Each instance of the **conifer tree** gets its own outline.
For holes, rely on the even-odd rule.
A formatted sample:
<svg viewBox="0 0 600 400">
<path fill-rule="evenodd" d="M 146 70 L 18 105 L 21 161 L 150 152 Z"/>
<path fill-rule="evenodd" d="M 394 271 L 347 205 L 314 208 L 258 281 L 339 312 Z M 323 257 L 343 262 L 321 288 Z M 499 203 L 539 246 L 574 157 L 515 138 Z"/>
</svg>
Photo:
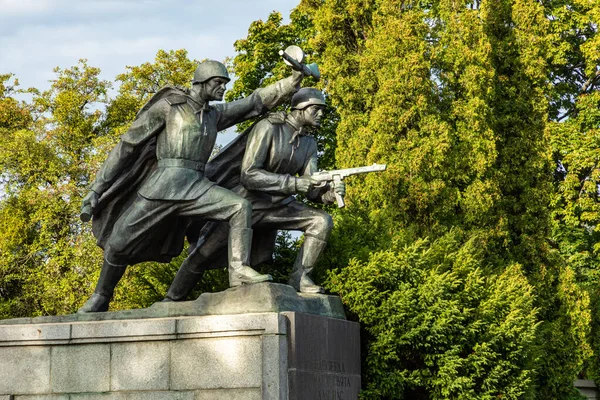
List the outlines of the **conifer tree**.
<svg viewBox="0 0 600 400">
<path fill-rule="evenodd" d="M 571 266 L 562 262 L 548 241 L 552 191 L 550 145 L 546 131 L 548 119 L 552 49 L 551 21 L 544 6 L 534 1 L 440 1 L 427 2 L 336 0 L 312 4 L 316 36 L 314 47 L 321 56 L 322 71 L 329 79 L 327 90 L 340 117 L 337 133 L 336 161 L 340 167 L 386 161 L 389 171 L 350 183 L 346 215 L 338 219 L 338 231 L 332 247 L 339 261 L 339 254 L 364 258 L 354 261 L 370 267 L 398 241 L 407 247 L 424 237 L 439 238 L 458 228 L 465 233 L 463 246 L 475 239 L 484 254 L 478 264 L 486 277 L 502 280 L 517 263 L 533 288 L 534 306 L 539 308 L 537 334 L 526 341 L 530 360 L 541 354 L 537 362 L 529 365 L 532 372 L 529 388 L 518 395 L 507 382 L 495 381 L 495 396 L 514 398 L 568 398 L 575 395 L 571 383 L 582 369 L 583 361 L 591 354 L 587 340 L 589 316 L 588 297 L 577 288 Z M 395 380 L 395 388 L 386 393 L 370 391 L 374 398 L 412 398 L 414 391 L 423 390 L 432 398 L 486 398 L 487 394 L 467 395 L 467 384 L 454 395 L 437 393 L 426 381 L 413 382 L 391 372 L 374 380 L 368 388 L 374 391 L 384 379 Z M 332 286 L 349 295 L 375 278 L 342 269 L 340 275 L 332 275 Z M 377 303 L 369 313 L 380 312 L 391 317 L 390 311 Z M 392 294 L 400 296 L 405 285 L 400 279 Z M 350 249 L 363 245 L 370 248 L 354 256 Z M 525 340 L 523 326 L 511 334 Z M 428 372 L 437 377 L 439 365 L 433 363 Z M 397 326 L 403 335 L 411 335 L 410 327 Z M 366 316 L 364 308 L 355 308 L 359 318 Z M 384 326 L 366 324 L 368 329 L 379 330 Z M 367 363 L 367 370 L 378 376 L 374 367 Z M 380 238 L 365 242 L 366 235 Z M 382 339 L 374 335 L 372 346 Z M 432 265 L 432 275 L 441 267 Z M 455 342 L 441 352 L 450 352 Z M 525 364 L 515 370 L 526 371 Z M 473 377 L 465 371 L 465 380 Z M 404 367 L 411 370 L 409 359 Z"/>
</svg>

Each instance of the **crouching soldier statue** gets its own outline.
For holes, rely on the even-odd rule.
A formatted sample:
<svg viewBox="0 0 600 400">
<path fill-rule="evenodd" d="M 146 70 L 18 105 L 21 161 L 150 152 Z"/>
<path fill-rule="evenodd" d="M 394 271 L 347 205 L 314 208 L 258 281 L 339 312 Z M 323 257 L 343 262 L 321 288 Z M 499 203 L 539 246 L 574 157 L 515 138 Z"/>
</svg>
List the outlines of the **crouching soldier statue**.
<svg viewBox="0 0 600 400">
<path fill-rule="evenodd" d="M 172 87 L 163 88 L 141 109 L 133 123 L 110 154 L 98 173 L 89 193 L 82 203 L 82 221 L 94 217 L 92 228 L 100 246 L 104 249 L 104 262 L 95 291 L 78 312 L 98 312 L 107 310 L 115 287 L 121 278 L 127 266 L 146 261 L 168 262 L 183 250 L 186 229 L 191 221 L 199 220 L 224 221 L 229 234 L 220 240 L 229 247 L 228 259 L 230 286 L 271 280 L 270 275 L 262 275 L 250 268 L 251 226 L 251 203 L 239 195 L 217 185 L 206 177 L 205 167 L 216 141 L 217 132 L 245 120 L 262 114 L 285 101 L 298 90 L 303 74 L 294 70 L 292 76 L 256 91 L 246 98 L 233 102 L 209 105 L 209 101 L 222 100 L 229 77 L 226 67 L 217 61 L 204 61 L 195 70 L 191 91 Z"/>
<path fill-rule="evenodd" d="M 295 261 L 288 283 L 298 291 L 304 293 L 323 293 L 323 288 L 311 281 L 310 272 L 326 246 L 332 226 L 332 219 L 327 213 L 296 200 L 293 195 L 302 194 L 314 202 L 329 204 L 345 194 L 344 182 L 334 184 L 316 182 L 310 176 L 317 172 L 317 142 L 309 134 L 309 127 L 319 127 L 326 103 L 321 92 L 313 88 L 302 88 L 292 97 L 290 114 L 274 113 L 261 120 L 221 151 L 209 164 L 209 170 L 218 173 L 227 168 L 231 172 L 219 175 L 219 184 L 229 187 L 236 193 L 252 203 L 252 226 L 254 230 L 251 266 L 271 259 L 277 230 L 299 230 L 304 232 L 304 242 Z M 226 252 L 228 235 L 231 228 L 226 223 L 210 222 L 203 226 L 197 235 L 188 235 L 192 242 L 190 255 L 183 263 L 166 295 L 166 301 L 182 301 L 192 291 L 206 269 L 222 266 Z"/>
</svg>

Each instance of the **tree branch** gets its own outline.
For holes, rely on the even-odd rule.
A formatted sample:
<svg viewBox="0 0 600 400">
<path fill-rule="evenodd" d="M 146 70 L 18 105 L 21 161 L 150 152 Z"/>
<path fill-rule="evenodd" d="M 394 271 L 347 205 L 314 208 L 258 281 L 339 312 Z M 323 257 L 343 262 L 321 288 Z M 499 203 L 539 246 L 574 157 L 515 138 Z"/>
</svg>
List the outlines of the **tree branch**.
<svg viewBox="0 0 600 400">
<path fill-rule="evenodd" d="M 588 79 L 582 87 L 580 94 L 582 94 L 586 92 L 588 88 L 594 84 L 596 80 L 600 77 L 600 69 L 598 69 L 594 75 Z"/>
</svg>

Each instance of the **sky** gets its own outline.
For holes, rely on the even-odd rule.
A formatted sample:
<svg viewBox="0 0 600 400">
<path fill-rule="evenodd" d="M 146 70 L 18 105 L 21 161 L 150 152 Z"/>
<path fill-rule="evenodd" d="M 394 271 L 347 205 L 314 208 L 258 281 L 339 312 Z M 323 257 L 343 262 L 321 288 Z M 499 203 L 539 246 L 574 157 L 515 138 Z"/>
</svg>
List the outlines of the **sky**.
<svg viewBox="0 0 600 400">
<path fill-rule="evenodd" d="M 184 48 L 188 50 L 190 58 L 201 59 L 208 58 L 220 60 L 234 55 L 233 44 L 235 40 L 245 37 L 250 23 L 258 19 L 266 19 L 273 10 L 279 11 L 287 19 L 291 10 L 300 0 L 262 0 L 258 1 L 240 0 L 215 1 L 197 0 L 84 0 L 0 0 L 0 73 L 13 72 L 24 86 L 33 86 L 43 90 L 49 86 L 48 81 L 54 77 L 52 70 L 56 66 L 67 68 L 76 64 L 80 58 L 87 58 L 90 65 L 101 68 L 105 79 L 112 79 L 118 74 L 124 72 L 127 65 L 137 65 L 152 60 L 159 49 L 172 50 Z"/>
<path fill-rule="evenodd" d="M 102 70 L 101 78 L 113 81 L 115 76 L 125 71 L 126 66 L 134 66 L 153 60 L 159 49 L 168 50 L 187 49 L 189 58 L 201 60 L 206 58 L 220 60 L 235 55 L 233 44 L 235 40 L 246 37 L 250 23 L 259 19 L 266 20 L 271 11 L 278 10 L 286 21 L 291 10 L 300 0 L 230 0 L 224 1 L 202 0 L 9 0 L 0 0 L 0 74 L 14 73 L 22 88 L 33 87 L 44 90 L 50 87 L 49 81 L 55 77 L 53 70 L 56 66 L 64 69 L 76 65 L 79 59 L 86 58 L 90 66 L 98 67 Z"/>
</svg>

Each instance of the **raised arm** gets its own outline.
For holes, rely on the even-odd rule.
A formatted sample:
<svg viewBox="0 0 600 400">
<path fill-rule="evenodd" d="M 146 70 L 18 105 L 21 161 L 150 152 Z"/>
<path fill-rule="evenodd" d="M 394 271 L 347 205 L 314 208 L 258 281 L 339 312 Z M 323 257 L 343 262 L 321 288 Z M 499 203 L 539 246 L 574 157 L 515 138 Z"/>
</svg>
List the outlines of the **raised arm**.
<svg viewBox="0 0 600 400">
<path fill-rule="evenodd" d="M 215 105 L 219 113 L 217 128 L 220 131 L 253 117 L 261 115 L 288 100 L 292 94 L 299 90 L 299 86 L 303 76 L 302 72 L 293 71 L 292 75 L 263 88 L 257 89 L 250 95 L 243 99 L 226 103 Z"/>
</svg>

